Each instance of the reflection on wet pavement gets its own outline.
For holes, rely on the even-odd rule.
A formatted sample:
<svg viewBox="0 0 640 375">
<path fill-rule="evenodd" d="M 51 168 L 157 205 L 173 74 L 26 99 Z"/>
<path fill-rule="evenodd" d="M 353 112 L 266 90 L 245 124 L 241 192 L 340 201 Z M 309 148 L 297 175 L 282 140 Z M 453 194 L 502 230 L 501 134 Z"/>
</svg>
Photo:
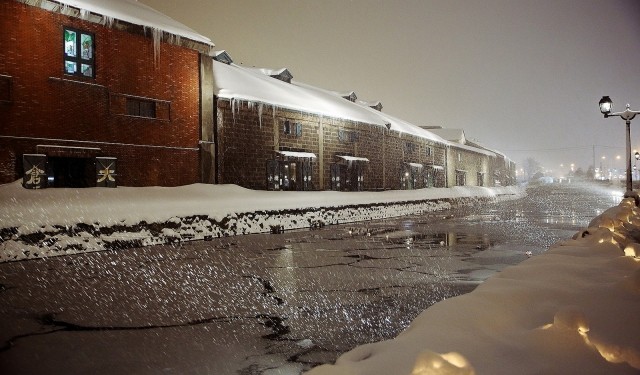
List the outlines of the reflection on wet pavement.
<svg viewBox="0 0 640 375">
<path fill-rule="evenodd" d="M 395 337 L 422 311 L 437 302 L 473 290 L 480 282 L 506 267 L 541 253 L 552 244 L 586 226 L 596 211 L 611 207 L 610 196 L 585 189 L 542 187 L 530 190 L 526 198 L 411 217 L 272 234 L 220 238 L 174 246 L 162 246 L 87 254 L 32 261 L 0 264 L 0 367 L 8 374 L 29 373 L 246 374 L 296 374 L 322 363 L 332 362 L 341 353 L 361 344 Z"/>
</svg>

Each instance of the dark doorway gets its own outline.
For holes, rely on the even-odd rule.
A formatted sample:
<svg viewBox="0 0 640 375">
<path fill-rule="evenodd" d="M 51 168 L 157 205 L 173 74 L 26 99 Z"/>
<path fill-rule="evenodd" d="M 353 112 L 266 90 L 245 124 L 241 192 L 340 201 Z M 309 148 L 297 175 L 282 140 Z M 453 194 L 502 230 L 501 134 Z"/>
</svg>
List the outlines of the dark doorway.
<svg viewBox="0 0 640 375">
<path fill-rule="evenodd" d="M 48 157 L 48 169 L 47 173 L 50 187 L 75 188 L 83 188 L 96 186 L 95 181 L 95 163 L 93 158 L 52 157 Z"/>
</svg>

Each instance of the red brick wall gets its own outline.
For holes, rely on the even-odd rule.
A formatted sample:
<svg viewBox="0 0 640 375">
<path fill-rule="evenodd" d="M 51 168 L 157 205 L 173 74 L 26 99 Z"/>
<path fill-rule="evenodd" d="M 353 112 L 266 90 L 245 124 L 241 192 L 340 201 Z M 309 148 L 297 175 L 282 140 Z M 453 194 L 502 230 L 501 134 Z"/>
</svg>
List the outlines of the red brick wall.
<svg viewBox="0 0 640 375">
<path fill-rule="evenodd" d="M 118 157 L 119 185 L 138 186 L 157 185 L 172 186 L 199 182 L 198 144 L 199 133 L 199 53 L 194 50 L 162 42 L 159 56 L 155 64 L 152 38 L 136 32 L 128 32 L 10 1 L 2 1 L 0 7 L 0 74 L 11 76 L 12 100 L 8 103 L 0 103 L 0 166 L 9 164 L 9 168 L 0 168 L 0 183 L 12 181 L 21 176 L 5 172 L 13 166 L 14 172 L 21 172 L 21 156 L 13 163 L 10 159 L 27 152 L 34 153 L 36 144 L 49 144 L 65 146 L 99 147 L 103 156 Z M 63 71 L 63 25 L 95 33 L 95 80 L 66 75 Z M 158 108 L 158 117 L 170 116 L 170 121 L 123 116 L 118 104 L 123 95 L 139 96 L 170 103 Z"/>
</svg>

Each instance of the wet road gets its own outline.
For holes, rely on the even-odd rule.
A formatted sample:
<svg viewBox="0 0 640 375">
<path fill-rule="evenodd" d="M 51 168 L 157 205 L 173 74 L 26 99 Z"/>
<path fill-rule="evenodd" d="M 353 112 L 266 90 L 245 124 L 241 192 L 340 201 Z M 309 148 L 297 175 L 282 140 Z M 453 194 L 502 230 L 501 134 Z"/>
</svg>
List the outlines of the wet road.
<svg viewBox="0 0 640 375">
<path fill-rule="evenodd" d="M 0 264 L 0 372 L 4 374 L 160 374 L 297 374 L 318 364 L 332 362 L 341 353 L 363 343 L 393 338 L 426 307 L 443 299 L 471 291 L 486 278 L 505 267 L 541 253 L 558 240 L 570 237 L 600 212 L 620 202 L 610 189 L 555 185 L 529 189 L 527 197 L 518 200 L 461 208 L 418 216 L 278 234 L 238 236 L 191 243 Z"/>
</svg>

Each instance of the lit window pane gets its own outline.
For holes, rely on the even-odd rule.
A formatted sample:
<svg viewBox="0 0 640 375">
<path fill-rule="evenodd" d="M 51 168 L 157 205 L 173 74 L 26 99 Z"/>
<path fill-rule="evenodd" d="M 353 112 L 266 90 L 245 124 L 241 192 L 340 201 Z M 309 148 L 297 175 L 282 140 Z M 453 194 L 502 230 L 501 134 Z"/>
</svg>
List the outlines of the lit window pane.
<svg viewBox="0 0 640 375">
<path fill-rule="evenodd" d="M 77 63 L 76 63 L 72 61 L 65 61 L 65 69 L 66 73 L 71 74 L 75 74 L 77 70 Z"/>
<path fill-rule="evenodd" d="M 64 50 L 66 55 L 71 57 L 75 57 L 77 56 L 76 45 L 76 31 L 66 30 L 64 32 L 65 43 L 64 44 Z"/>
<path fill-rule="evenodd" d="M 93 57 L 93 53 L 92 49 L 93 47 L 93 43 L 92 36 L 87 34 L 81 34 L 81 58 L 87 60 L 91 60 Z"/>
<path fill-rule="evenodd" d="M 84 76 L 92 77 L 93 75 L 92 66 L 90 65 L 85 64 L 81 64 L 81 71 Z"/>
</svg>

